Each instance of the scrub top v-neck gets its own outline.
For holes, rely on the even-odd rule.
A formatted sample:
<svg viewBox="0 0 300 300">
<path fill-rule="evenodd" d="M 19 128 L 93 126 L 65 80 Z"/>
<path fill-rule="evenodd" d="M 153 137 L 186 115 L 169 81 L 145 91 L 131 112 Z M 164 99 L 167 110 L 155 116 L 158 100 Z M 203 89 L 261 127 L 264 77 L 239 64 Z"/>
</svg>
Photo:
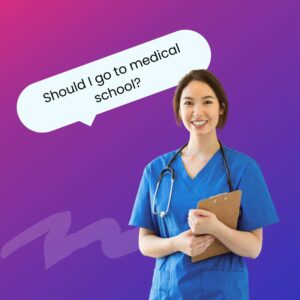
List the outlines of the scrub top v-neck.
<svg viewBox="0 0 300 300">
<path fill-rule="evenodd" d="M 184 164 L 183 159 L 181 155 L 178 156 L 178 160 L 177 158 L 174 163 L 177 165 L 179 172 L 178 176 L 181 176 L 188 186 L 192 189 L 196 186 L 201 185 L 201 180 L 204 175 L 209 171 L 210 164 L 213 164 L 214 160 L 216 160 L 218 156 L 222 155 L 221 154 L 220 151 L 222 150 L 218 149 L 210 158 L 206 164 L 201 168 L 193 178 L 187 173 L 186 168 Z"/>
<path fill-rule="evenodd" d="M 188 220 L 189 209 L 196 208 L 199 200 L 218 194 L 229 191 L 226 174 L 221 153 L 219 149 L 193 179 L 187 173 L 181 157 L 177 157 L 171 165 L 175 172 L 175 177 L 169 213 L 163 218 L 151 213 L 151 207 L 156 185 L 160 174 L 177 151 L 170 152 L 156 158 L 145 167 L 136 198 L 129 224 L 134 226 L 141 227 L 154 231 L 157 236 L 164 238 L 173 237 L 189 229 Z M 206 299 L 248 299 L 248 271 L 243 257 L 237 255 L 232 252 L 195 263 L 191 263 L 191 258 L 181 252 L 177 252 L 171 255 L 156 259 L 155 269 L 149 299 L 187 299 L 191 300 Z M 237 230 L 250 231 L 278 222 L 277 215 L 260 168 L 254 160 L 246 155 L 224 146 L 224 150 L 231 174 L 231 178 L 234 190 L 238 189 L 242 190 L 241 209 Z M 164 176 L 157 196 L 156 211 L 164 211 L 167 205 L 170 186 L 170 177 Z"/>
</svg>

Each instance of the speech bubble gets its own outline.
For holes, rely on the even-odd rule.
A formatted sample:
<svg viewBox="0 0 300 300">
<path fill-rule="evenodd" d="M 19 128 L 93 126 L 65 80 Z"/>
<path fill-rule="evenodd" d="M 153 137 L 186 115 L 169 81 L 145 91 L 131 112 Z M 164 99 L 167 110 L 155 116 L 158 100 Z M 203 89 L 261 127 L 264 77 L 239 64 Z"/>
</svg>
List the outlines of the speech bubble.
<svg viewBox="0 0 300 300">
<path fill-rule="evenodd" d="M 29 85 L 20 94 L 17 104 L 17 113 L 22 123 L 29 129 L 35 132 L 49 132 L 77 122 L 81 122 L 87 125 L 91 126 L 95 118 L 99 114 L 143 98 L 175 86 L 182 77 L 192 69 L 207 69 L 210 63 L 211 55 L 209 44 L 203 36 L 196 32 L 189 30 L 180 30 L 134 47 L 67 71 Z"/>
</svg>

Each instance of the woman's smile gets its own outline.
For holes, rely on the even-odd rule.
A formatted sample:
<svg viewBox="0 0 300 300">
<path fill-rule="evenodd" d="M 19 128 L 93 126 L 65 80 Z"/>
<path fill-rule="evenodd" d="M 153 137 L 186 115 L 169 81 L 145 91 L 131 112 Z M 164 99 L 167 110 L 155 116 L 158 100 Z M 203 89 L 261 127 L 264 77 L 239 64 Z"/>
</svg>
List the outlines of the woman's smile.
<svg viewBox="0 0 300 300">
<path fill-rule="evenodd" d="M 209 122 L 206 120 L 202 120 L 204 121 L 193 121 L 191 122 L 194 126 L 195 127 L 198 129 L 202 128 Z"/>
</svg>

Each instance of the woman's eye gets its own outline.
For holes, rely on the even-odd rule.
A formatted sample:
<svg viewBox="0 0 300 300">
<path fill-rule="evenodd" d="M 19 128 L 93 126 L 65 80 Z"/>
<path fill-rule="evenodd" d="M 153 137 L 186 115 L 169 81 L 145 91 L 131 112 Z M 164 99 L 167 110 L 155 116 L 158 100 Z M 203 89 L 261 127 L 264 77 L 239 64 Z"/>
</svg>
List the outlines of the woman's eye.
<svg viewBox="0 0 300 300">
<path fill-rule="evenodd" d="M 192 102 L 191 101 L 188 101 L 184 102 L 184 105 L 188 105 L 186 106 L 192 105 Z"/>
<path fill-rule="evenodd" d="M 206 104 L 211 104 L 213 102 L 209 100 L 207 100 L 203 103 Z"/>
</svg>

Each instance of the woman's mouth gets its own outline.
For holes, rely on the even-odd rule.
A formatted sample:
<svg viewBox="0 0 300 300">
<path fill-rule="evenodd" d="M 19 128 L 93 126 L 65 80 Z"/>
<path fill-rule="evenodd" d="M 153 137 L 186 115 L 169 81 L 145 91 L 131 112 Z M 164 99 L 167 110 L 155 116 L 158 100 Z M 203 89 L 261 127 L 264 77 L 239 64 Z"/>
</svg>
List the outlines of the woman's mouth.
<svg viewBox="0 0 300 300">
<path fill-rule="evenodd" d="M 209 121 L 205 120 L 202 120 L 204 121 L 194 121 L 190 122 L 197 128 L 201 128 L 204 127 L 207 123 Z"/>
</svg>

